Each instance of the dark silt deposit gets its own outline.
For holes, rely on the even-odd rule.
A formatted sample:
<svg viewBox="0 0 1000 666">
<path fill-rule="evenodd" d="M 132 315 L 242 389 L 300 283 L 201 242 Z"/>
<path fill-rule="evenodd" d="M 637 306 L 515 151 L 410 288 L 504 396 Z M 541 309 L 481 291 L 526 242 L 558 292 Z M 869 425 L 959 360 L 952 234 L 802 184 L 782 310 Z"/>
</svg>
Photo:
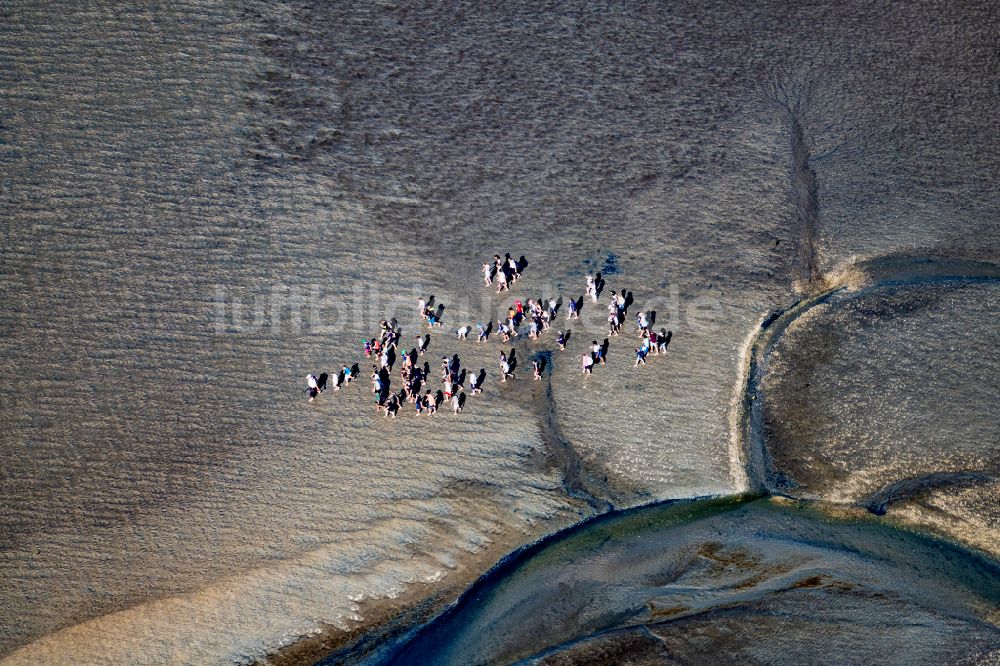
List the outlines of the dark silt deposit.
<svg viewBox="0 0 1000 666">
<path fill-rule="evenodd" d="M 995 502 L 939 532 L 989 550 L 992 556 L 896 527 L 856 511 L 838 509 L 839 497 L 820 498 L 783 471 L 792 467 L 770 429 L 762 430 L 762 405 L 793 404 L 764 395 L 770 384 L 760 378 L 779 376 L 784 383 L 808 367 L 800 362 L 777 374 L 770 364 L 787 363 L 780 351 L 806 322 L 825 332 L 837 305 L 879 298 L 879 317 L 925 317 L 910 324 L 920 338 L 947 336 L 925 319 L 942 308 L 941 324 L 970 329 L 949 310 L 958 298 L 976 299 L 991 317 L 991 291 L 1000 280 L 1000 267 L 986 263 L 919 257 L 888 257 L 854 266 L 847 283 L 767 316 L 752 344 L 742 412 L 749 483 L 759 491 L 814 497 L 817 501 L 725 498 L 668 503 L 600 516 L 508 556 L 439 617 L 398 640 L 368 653 L 340 655 L 373 663 L 601 663 L 621 661 L 811 661 L 818 654 L 836 654 L 836 663 L 986 663 L 1000 654 L 1000 629 L 996 625 L 1000 588 Z M 943 489 L 974 489 L 995 499 L 998 424 L 992 419 L 971 419 L 949 408 L 935 413 L 935 419 L 953 418 L 960 427 L 986 430 L 958 438 L 973 448 L 963 464 L 989 468 L 978 472 L 930 472 L 918 478 L 902 478 L 855 504 L 881 517 L 890 504 Z M 937 446 L 928 451 L 906 450 L 929 469 L 941 469 L 962 452 Z M 997 392 L 953 375 L 949 383 L 985 400 Z M 908 368 L 891 352 L 877 372 L 892 386 L 892 375 Z M 916 344 L 905 346 L 905 356 L 922 369 L 922 383 L 930 380 Z M 876 331 L 887 324 L 856 313 L 853 325 Z M 973 344 L 992 345 L 993 328 L 984 322 L 987 339 Z M 954 599 L 972 603 L 952 617 Z M 970 405 L 970 412 L 989 414 L 990 405 Z M 854 355 L 841 353 L 836 358 L 849 365 Z M 870 448 L 858 458 L 873 465 Z M 845 378 L 856 375 L 855 369 L 833 375 Z M 951 360 L 952 375 L 963 367 Z M 916 521 L 933 510 L 926 506 Z M 865 365 L 876 362 L 869 352 Z"/>
<path fill-rule="evenodd" d="M 0 9 L 0 661 L 5 664 L 426 663 L 865 663 L 997 663 L 997 559 L 1000 555 L 1000 338 L 1000 195 L 998 10 L 994 3 L 812 3 L 712 1 L 601 3 L 186 0 L 164 3 L 8 0 Z M 397 319 L 405 348 L 429 332 L 429 363 L 454 355 L 485 384 L 460 412 L 416 416 L 410 402 L 395 420 L 376 411 L 361 343 L 376 333 L 380 318 Z M 552 299 L 561 307 L 549 332 L 501 343 L 495 326 L 515 300 Z M 485 287 L 479 267 L 497 252 L 524 259 L 523 276 L 508 293 Z M 638 312 L 669 334 L 667 350 L 635 366 Z M 304 377 L 358 364 L 358 379 L 307 402 Z M 622 335 L 608 333 L 610 292 L 628 295 Z M 429 330 L 416 308 L 433 293 L 444 325 Z M 582 356 L 608 338 L 606 362 L 582 374 Z M 499 381 L 499 351 L 517 356 L 516 379 Z M 588 273 L 604 281 L 598 303 L 583 297 Z M 478 344 L 475 324 L 489 322 L 494 334 Z M 579 319 L 566 318 L 570 298 L 582 305 Z M 544 361 L 541 380 L 532 380 L 531 360 Z"/>
<path fill-rule="evenodd" d="M 383 647 L 373 663 L 442 664 L 491 663 L 613 663 L 638 656 L 672 662 L 798 663 L 829 654 L 836 663 L 936 664 L 978 660 L 1000 652 L 1000 629 L 987 619 L 1000 602 L 1000 565 L 982 555 L 870 520 L 833 518 L 806 506 L 777 501 L 729 499 L 680 502 L 618 514 L 570 531 L 510 557 L 461 597 L 455 607 L 415 633 L 403 645 Z"/>
</svg>

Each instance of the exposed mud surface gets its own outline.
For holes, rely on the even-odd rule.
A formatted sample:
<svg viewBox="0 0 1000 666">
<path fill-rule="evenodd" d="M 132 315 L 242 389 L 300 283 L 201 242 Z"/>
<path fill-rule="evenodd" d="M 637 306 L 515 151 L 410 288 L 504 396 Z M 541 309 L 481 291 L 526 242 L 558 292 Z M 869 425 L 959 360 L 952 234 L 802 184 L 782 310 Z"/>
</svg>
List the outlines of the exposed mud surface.
<svg viewBox="0 0 1000 666">
<path fill-rule="evenodd" d="M 512 548 L 614 506 L 808 483 L 800 465 L 774 466 L 747 444 L 735 401 L 744 405 L 745 348 L 765 315 L 830 288 L 863 285 L 856 257 L 902 254 L 995 260 L 1000 243 L 1000 157 L 988 140 L 1000 123 L 996 86 L 998 9 L 987 3 L 957 6 L 692 2 L 601 7 L 584 3 L 406 3 L 218 0 L 100 6 L 14 1 L 0 6 L 0 655 L 15 663 L 251 662 L 305 637 L 326 646 L 430 598 L 430 615 Z M 997 495 L 989 456 L 961 439 L 947 463 L 826 470 L 846 504 L 884 505 L 890 516 L 988 547 Z M 373 334 L 380 317 L 398 317 L 407 342 L 425 331 L 415 315 L 416 300 L 433 292 L 446 307 L 445 328 L 432 332 L 429 361 L 458 352 L 465 368 L 488 371 L 484 395 L 471 397 L 461 415 L 381 417 L 374 411 L 358 340 Z M 553 341 L 515 343 L 523 357 L 518 380 L 500 386 L 495 370 L 500 343 L 455 340 L 458 326 L 497 318 L 514 298 L 581 297 L 586 274 L 600 270 L 608 283 L 599 305 L 585 301 L 580 320 L 565 320 L 565 299 L 555 328 L 572 330 L 566 352 L 552 351 L 545 382 L 531 384 L 528 359 Z M 623 336 L 611 338 L 608 364 L 583 377 L 578 356 L 607 335 L 604 305 L 611 289 L 634 296 Z M 510 297 L 483 289 L 478 266 L 497 251 L 529 258 L 525 277 Z M 674 334 L 666 354 L 634 368 L 634 315 L 643 309 Z M 361 362 L 361 379 L 308 405 L 302 392 L 304 374 Z M 967 331 L 979 331 L 981 302 L 939 313 L 966 324 L 940 358 L 968 380 Z M 789 399 L 788 431 L 771 422 L 768 433 L 792 446 L 830 424 L 826 415 Z M 792 118 L 766 95 L 769 81 L 800 91 Z M 961 485 L 891 485 L 940 473 L 966 475 Z M 899 309 L 897 300 L 871 315 L 870 344 Z M 821 352 L 788 369 L 789 381 L 832 360 Z M 872 350 L 891 376 L 895 351 Z M 979 395 L 955 407 L 970 416 Z"/>
<path fill-rule="evenodd" d="M 668 656 L 667 663 L 718 659 L 770 663 L 787 659 L 810 661 L 821 655 L 837 654 L 836 662 L 938 663 L 967 660 L 971 663 L 999 654 L 1000 630 L 994 623 L 1000 596 L 998 563 L 961 549 L 868 520 L 832 519 L 810 509 L 760 500 L 753 502 L 693 502 L 636 511 L 589 524 L 513 558 L 463 596 L 456 608 L 422 630 L 399 650 L 385 650 L 378 659 L 383 663 L 606 663 L 637 659 L 641 663 Z"/>
<path fill-rule="evenodd" d="M 933 277 L 914 283 L 912 274 L 858 291 L 836 293 L 789 325 L 773 348 L 762 390 L 763 443 L 775 489 L 787 494 L 862 506 L 876 513 L 893 515 L 893 503 L 907 503 L 912 520 L 916 502 L 955 495 L 967 492 L 985 494 L 973 511 L 954 503 L 951 511 L 961 517 L 943 532 L 977 546 L 992 541 L 988 549 L 998 555 L 1000 504 L 993 491 L 1000 469 L 1000 422 L 994 397 L 1000 393 L 1000 371 L 994 350 L 1000 342 L 995 321 L 1000 314 L 1000 280 L 986 277 L 954 278 Z"/>
</svg>

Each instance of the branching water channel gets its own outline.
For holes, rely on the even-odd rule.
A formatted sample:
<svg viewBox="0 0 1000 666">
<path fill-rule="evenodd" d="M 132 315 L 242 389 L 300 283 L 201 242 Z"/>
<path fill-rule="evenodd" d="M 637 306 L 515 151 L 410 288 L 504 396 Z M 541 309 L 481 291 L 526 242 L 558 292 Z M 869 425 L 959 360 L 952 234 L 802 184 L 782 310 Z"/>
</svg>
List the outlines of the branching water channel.
<svg viewBox="0 0 1000 666">
<path fill-rule="evenodd" d="M 742 369 L 734 422 L 739 424 L 738 442 L 749 488 L 746 494 L 729 497 L 666 501 L 617 511 L 591 488 L 574 447 L 559 434 L 549 386 L 536 390 L 533 398 L 547 445 L 562 468 L 567 494 L 586 501 L 599 514 L 508 554 L 436 618 L 377 648 L 368 643 L 361 654 L 337 653 L 323 663 L 362 659 L 370 663 L 509 663 L 533 654 L 537 660 L 560 653 L 636 642 L 639 627 L 649 649 L 661 649 L 657 628 L 671 622 L 686 626 L 721 607 L 768 603 L 771 596 L 833 585 L 866 586 L 867 594 L 884 595 L 917 570 L 935 569 L 932 581 L 908 582 L 907 603 L 924 604 L 932 596 L 948 606 L 934 580 L 965 590 L 969 585 L 985 596 L 973 604 L 996 605 L 1000 598 L 1000 567 L 987 557 L 927 536 L 901 533 L 876 519 L 831 521 L 821 517 L 825 502 L 796 496 L 795 483 L 772 464 L 763 427 L 762 383 L 772 351 L 790 325 L 815 307 L 844 295 L 887 286 L 907 287 L 931 283 L 1000 280 L 1000 267 L 990 263 L 931 257 L 888 256 L 865 260 L 837 274 L 845 276 L 839 284 L 765 316 L 747 349 Z M 895 481 L 861 506 L 881 515 L 890 501 L 929 486 L 978 483 L 991 477 L 971 472 Z M 882 579 L 848 582 L 860 560 L 887 567 Z M 1000 635 L 991 624 L 975 624 L 982 630 L 986 646 L 1000 646 Z M 715 593 L 699 585 L 677 586 L 689 576 L 714 580 Z M 720 523 L 729 531 L 758 530 L 730 540 L 719 537 Z M 547 613 L 559 618 L 555 625 L 540 625 L 532 612 Z M 621 563 L 593 576 L 593 561 Z M 967 619 L 980 614 L 966 607 L 945 609 Z M 723 569 L 699 570 L 702 561 L 726 564 Z M 712 546 L 696 545 L 707 532 L 716 535 Z M 756 542 L 762 533 L 782 548 Z M 580 566 L 579 580 L 562 575 Z M 670 569 L 668 573 L 650 573 L 646 567 Z M 650 580 L 658 581 L 656 594 L 649 592 Z M 613 599 L 623 589 L 629 590 L 623 599 Z M 647 563 L 666 558 L 667 565 Z M 500 630 L 488 638 L 481 633 Z"/>
</svg>

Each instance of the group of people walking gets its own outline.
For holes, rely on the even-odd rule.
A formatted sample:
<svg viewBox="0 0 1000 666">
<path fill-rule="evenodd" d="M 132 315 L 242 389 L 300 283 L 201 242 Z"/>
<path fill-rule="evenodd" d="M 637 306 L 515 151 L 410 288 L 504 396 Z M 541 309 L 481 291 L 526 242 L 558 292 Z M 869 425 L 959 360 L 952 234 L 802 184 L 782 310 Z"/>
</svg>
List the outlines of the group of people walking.
<svg viewBox="0 0 1000 666">
<path fill-rule="evenodd" d="M 462 367 L 458 354 L 441 358 L 439 389 L 430 388 L 431 364 L 420 361 L 430 342 L 430 334 L 418 334 L 411 350 L 402 352 L 399 374 L 401 385 L 398 391 L 391 391 L 391 374 L 396 363 L 402 332 L 395 319 L 382 319 L 378 336 L 363 340 L 364 356 L 377 361 L 371 365 L 372 392 L 375 396 L 376 406 L 387 417 L 395 417 L 407 403 L 412 404 L 416 415 L 434 414 L 443 406 L 449 406 L 456 415 L 463 410 L 466 398 L 465 384 L 469 386 L 468 394 L 474 395 L 482 393 L 486 370 L 471 373 Z M 521 336 L 520 328 L 527 323 L 527 338 L 537 340 L 552 326 L 563 303 L 561 298 L 514 300 L 505 319 L 497 320 L 497 333 L 505 343 Z M 581 373 L 590 375 L 596 365 L 606 365 L 610 338 L 620 334 L 632 296 L 624 290 L 620 293 L 612 290 L 608 306 L 608 337 L 601 342 L 593 339 L 587 352 L 581 354 Z M 645 363 L 648 354 L 664 354 L 673 334 L 665 329 L 653 330 L 655 313 L 639 312 L 635 318 L 641 345 L 635 348 L 635 367 Z M 492 261 L 483 263 L 483 275 L 486 286 L 498 285 L 498 293 L 508 289 L 520 278 L 527 263 L 523 256 L 518 261 L 508 253 L 502 259 L 498 253 Z M 435 306 L 433 296 L 418 302 L 418 313 L 431 329 L 442 327 L 443 304 Z M 516 350 L 500 351 L 499 368 L 502 383 L 515 378 Z M 594 303 L 598 302 L 604 283 L 601 274 L 587 274 L 586 293 Z M 327 374 L 317 376 L 308 374 L 307 390 L 310 403 L 325 389 Z M 344 365 L 334 378 L 334 390 L 338 390 L 357 376 L 357 367 Z M 568 299 L 566 310 L 566 320 L 579 319 L 581 299 Z M 541 380 L 546 363 L 540 356 L 531 360 L 533 380 Z M 478 342 L 487 342 L 493 325 L 477 323 Z M 571 332 L 559 330 L 556 339 L 560 351 L 565 351 Z M 465 340 L 472 329 L 468 324 L 456 330 L 457 339 Z"/>
<path fill-rule="evenodd" d="M 641 364 L 645 364 L 647 355 L 651 352 L 657 355 L 666 353 L 667 347 L 673 334 L 662 327 L 659 332 L 652 330 L 648 325 L 642 326 L 642 312 L 639 316 L 640 321 L 639 325 L 640 331 L 640 346 L 635 349 L 636 358 L 635 363 L 636 368 Z"/>
<path fill-rule="evenodd" d="M 498 320 L 497 325 L 498 335 L 506 342 L 520 335 L 519 328 L 524 322 L 528 322 L 529 330 L 527 336 L 533 340 L 537 340 L 542 332 L 548 330 L 560 306 L 559 302 L 555 297 L 546 301 L 529 299 L 524 303 L 518 299 L 508 310 L 506 319 Z M 481 342 L 488 338 L 488 332 L 482 324 L 478 324 Z"/>
<path fill-rule="evenodd" d="M 306 391 L 309 398 L 309 402 L 313 402 L 317 396 L 325 390 L 328 380 L 328 376 L 324 373 L 318 377 L 313 374 L 308 374 L 306 378 L 307 382 L 307 387 Z M 333 390 L 339 391 L 342 386 L 350 383 L 357 371 L 356 366 L 353 368 L 344 365 L 339 373 L 334 375 L 334 381 Z"/>
<path fill-rule="evenodd" d="M 375 395 L 377 408 L 387 417 L 396 417 L 401 409 L 408 403 L 412 404 L 416 415 L 433 415 L 444 405 L 449 406 L 455 414 L 461 413 L 465 403 L 464 385 L 469 380 L 472 395 L 482 392 L 485 370 L 473 376 L 462 367 L 458 354 L 442 357 L 440 367 L 441 389 L 429 388 L 431 373 L 429 361 L 420 362 L 420 358 L 427 350 L 431 336 L 427 335 L 416 335 L 416 345 L 408 351 L 403 351 L 400 372 L 401 388 L 394 393 L 391 389 L 391 377 L 393 362 L 391 356 L 383 356 L 384 364 L 372 366 L 372 391 Z M 431 299 L 419 301 L 418 310 L 431 327 L 440 326 L 439 313 L 444 310 L 441 305 L 434 311 Z M 399 341 L 400 335 L 395 320 L 388 322 L 382 320 L 383 339 Z M 393 343 L 390 349 L 396 349 Z"/>
<path fill-rule="evenodd" d="M 514 259 L 508 252 L 502 259 L 498 254 L 493 256 L 493 261 L 483 263 L 482 272 L 486 286 L 491 286 L 496 282 L 498 294 L 505 290 L 509 291 L 512 284 L 520 278 L 527 263 L 523 256 L 519 259 Z"/>
</svg>

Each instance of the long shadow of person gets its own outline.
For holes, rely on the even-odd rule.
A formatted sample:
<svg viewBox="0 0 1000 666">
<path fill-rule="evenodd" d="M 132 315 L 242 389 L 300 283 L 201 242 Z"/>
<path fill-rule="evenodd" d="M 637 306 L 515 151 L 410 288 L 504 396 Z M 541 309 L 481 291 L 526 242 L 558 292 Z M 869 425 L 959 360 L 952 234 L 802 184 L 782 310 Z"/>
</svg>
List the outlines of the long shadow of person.
<svg viewBox="0 0 1000 666">
<path fill-rule="evenodd" d="M 359 364 L 356 363 L 351 366 L 351 374 L 352 378 L 357 378 L 360 374 L 360 369 Z"/>
<path fill-rule="evenodd" d="M 460 386 L 464 386 L 465 382 L 467 378 L 467 371 L 464 367 L 460 372 L 457 379 L 456 383 Z"/>
<path fill-rule="evenodd" d="M 528 264 L 526 257 L 522 255 L 517 262 L 517 272 L 523 274 L 524 270 L 527 268 Z"/>
<path fill-rule="evenodd" d="M 391 346 L 387 351 L 386 356 L 387 360 L 388 370 L 391 372 L 397 357 L 394 350 Z"/>
<path fill-rule="evenodd" d="M 481 368 L 478 374 L 476 383 L 476 387 L 482 389 L 484 383 L 487 375 L 486 368 Z"/>
<path fill-rule="evenodd" d="M 602 276 L 602 275 L 599 271 L 595 277 L 595 291 L 598 298 L 599 298 L 605 286 L 605 281 Z"/>
<path fill-rule="evenodd" d="M 609 338 L 605 338 L 601 346 L 601 358 L 606 361 L 609 350 L 610 345 Z"/>
<path fill-rule="evenodd" d="M 515 371 L 517 364 L 516 353 L 516 349 L 512 348 L 507 358 L 511 373 Z"/>
<path fill-rule="evenodd" d="M 576 311 L 578 315 L 580 314 L 583 308 L 584 304 L 584 296 L 581 295 L 577 300 L 576 303 Z"/>
<path fill-rule="evenodd" d="M 629 307 L 634 303 L 633 293 L 630 291 L 626 292 L 623 288 L 622 293 L 624 300 L 623 314 L 627 315 Z"/>
<path fill-rule="evenodd" d="M 664 329 L 661 329 L 661 335 L 662 345 L 664 352 L 669 345 L 673 335 L 672 331 L 664 331 Z"/>
<path fill-rule="evenodd" d="M 444 395 L 442 390 L 438 390 L 433 397 L 435 402 L 435 408 L 440 407 L 440 406 L 444 400 Z"/>
<path fill-rule="evenodd" d="M 465 407 L 464 406 L 466 401 L 466 393 L 462 392 L 458 394 L 458 398 L 459 410 L 460 410 Z"/>
<path fill-rule="evenodd" d="M 656 311 L 654 310 L 650 310 L 647 316 L 650 328 L 655 324 L 656 318 Z"/>
<path fill-rule="evenodd" d="M 327 373 L 322 373 L 317 379 L 317 387 L 320 392 L 325 391 L 329 377 Z"/>
<path fill-rule="evenodd" d="M 548 367 L 551 361 L 551 352 L 547 351 L 541 351 L 536 354 L 535 360 L 539 363 L 539 372 L 544 373 Z"/>
<path fill-rule="evenodd" d="M 566 343 L 568 343 L 571 337 L 572 333 L 573 332 L 569 329 L 568 329 L 564 331 L 564 339 Z"/>
<path fill-rule="evenodd" d="M 484 340 L 488 340 L 492 332 L 493 328 L 493 322 L 491 319 L 487 324 L 484 329 Z"/>
</svg>

